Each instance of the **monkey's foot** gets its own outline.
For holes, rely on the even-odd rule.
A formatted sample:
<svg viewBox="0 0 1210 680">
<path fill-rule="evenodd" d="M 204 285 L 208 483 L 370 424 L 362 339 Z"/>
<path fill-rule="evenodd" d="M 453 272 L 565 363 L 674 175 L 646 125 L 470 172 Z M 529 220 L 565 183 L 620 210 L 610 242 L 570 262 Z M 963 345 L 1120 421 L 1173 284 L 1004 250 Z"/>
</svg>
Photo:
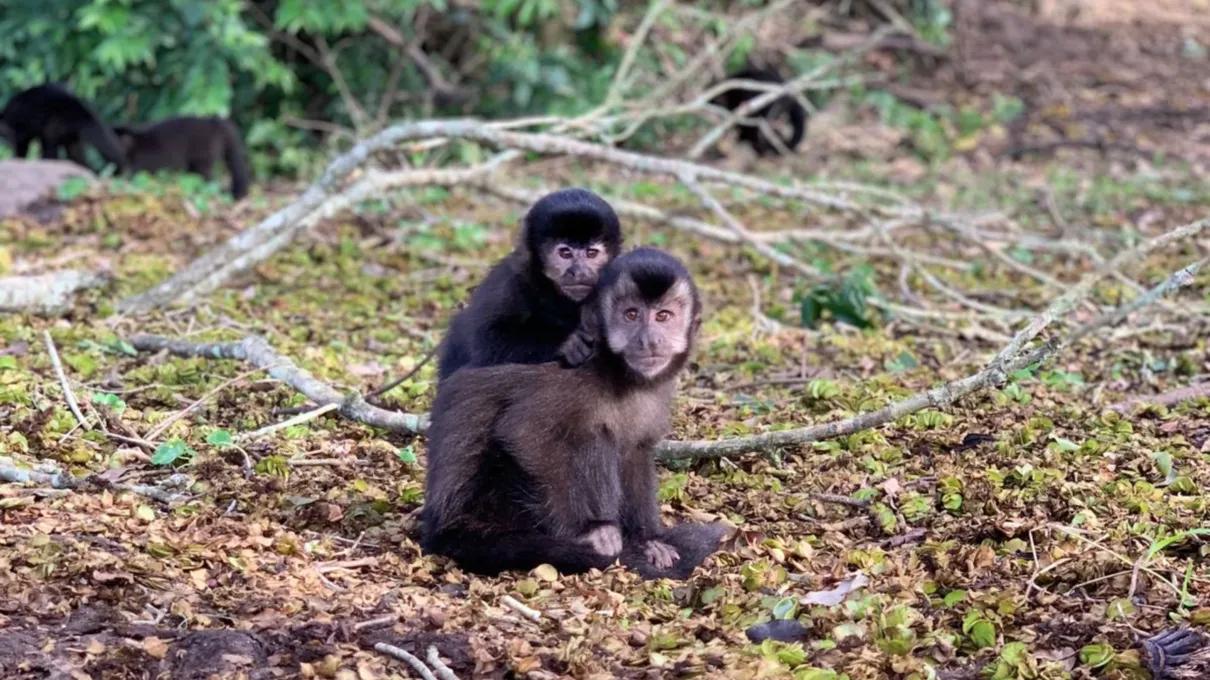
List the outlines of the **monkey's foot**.
<svg viewBox="0 0 1210 680">
<path fill-rule="evenodd" d="M 589 545 L 599 554 L 605 556 L 617 555 L 622 549 L 622 535 L 617 525 L 605 524 L 594 528 L 585 533 L 580 540 Z"/>
<path fill-rule="evenodd" d="M 647 542 L 644 546 L 644 553 L 649 563 L 659 569 L 669 569 L 675 562 L 679 560 L 680 556 L 676 549 L 665 543 L 653 540 Z"/>
</svg>

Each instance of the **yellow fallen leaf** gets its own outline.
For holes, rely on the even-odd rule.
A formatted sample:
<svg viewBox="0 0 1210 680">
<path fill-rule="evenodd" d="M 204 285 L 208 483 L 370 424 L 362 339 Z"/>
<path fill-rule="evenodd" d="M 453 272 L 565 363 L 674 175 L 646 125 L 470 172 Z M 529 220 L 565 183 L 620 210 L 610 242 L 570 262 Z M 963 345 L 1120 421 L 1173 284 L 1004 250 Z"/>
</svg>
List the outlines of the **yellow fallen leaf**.
<svg viewBox="0 0 1210 680">
<path fill-rule="evenodd" d="M 542 564 L 532 570 L 531 574 L 542 580 L 553 583 L 558 580 L 559 575 L 556 568 L 549 564 Z"/>
<path fill-rule="evenodd" d="M 148 637 L 143 640 L 143 648 L 146 653 L 154 658 L 162 659 L 168 654 L 168 644 L 157 637 Z"/>
<path fill-rule="evenodd" d="M 198 569 L 190 572 L 190 576 L 195 588 L 199 590 L 205 590 L 207 587 L 208 574 L 206 569 Z"/>
<path fill-rule="evenodd" d="M 93 638 L 88 644 L 85 649 L 86 653 L 94 655 L 99 655 L 105 653 L 106 647 L 99 639 Z"/>
<path fill-rule="evenodd" d="M 156 518 L 156 514 L 154 509 L 146 505 L 139 505 L 136 509 L 135 514 L 137 518 L 145 522 L 153 522 Z"/>
</svg>

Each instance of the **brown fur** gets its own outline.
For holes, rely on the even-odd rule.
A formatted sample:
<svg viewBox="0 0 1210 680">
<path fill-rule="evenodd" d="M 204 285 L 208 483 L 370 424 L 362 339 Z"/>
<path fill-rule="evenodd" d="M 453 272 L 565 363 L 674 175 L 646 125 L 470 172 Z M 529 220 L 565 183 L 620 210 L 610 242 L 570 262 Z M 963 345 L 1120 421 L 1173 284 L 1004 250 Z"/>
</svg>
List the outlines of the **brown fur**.
<svg viewBox="0 0 1210 680">
<path fill-rule="evenodd" d="M 677 529 L 672 547 L 682 557 L 667 569 L 653 569 L 652 543 L 663 543 L 669 534 L 659 520 L 653 448 L 670 430 L 676 377 L 688 358 L 700 320 L 700 302 L 686 270 L 671 256 L 649 249 L 637 249 L 610 263 L 594 301 L 597 354 L 574 370 L 552 364 L 509 364 L 458 371 L 441 383 L 433 406 L 422 544 L 428 551 L 448 555 L 470 571 L 491 574 L 510 569 L 529 569 L 546 561 L 567 574 L 606 566 L 620 555 L 600 555 L 590 547 L 602 527 L 616 527 L 622 535 L 622 560 L 645 576 L 684 577 L 718 545 L 717 529 Z M 668 360 L 648 370 L 642 360 L 653 352 Z M 684 310 L 684 316 L 648 322 L 669 309 Z M 635 320 L 621 321 L 629 310 L 641 309 Z"/>
<path fill-rule="evenodd" d="M 222 159 L 231 175 L 231 194 L 236 201 L 247 195 L 250 182 L 250 173 L 238 129 L 227 119 L 212 117 L 179 117 L 169 119 L 141 128 L 115 125 L 114 130 L 124 147 L 131 172 L 155 172 L 166 170 L 198 174 L 207 180 L 212 178 L 214 165 Z"/>
</svg>

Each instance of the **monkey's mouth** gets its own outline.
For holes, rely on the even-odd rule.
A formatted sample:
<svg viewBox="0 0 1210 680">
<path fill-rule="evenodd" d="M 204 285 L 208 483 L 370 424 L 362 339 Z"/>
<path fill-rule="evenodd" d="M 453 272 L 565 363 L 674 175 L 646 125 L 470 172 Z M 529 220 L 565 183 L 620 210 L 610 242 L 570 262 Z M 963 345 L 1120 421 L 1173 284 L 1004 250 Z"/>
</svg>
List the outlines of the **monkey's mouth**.
<svg viewBox="0 0 1210 680">
<path fill-rule="evenodd" d="M 669 358 L 659 355 L 650 355 L 646 356 L 632 356 L 627 358 L 627 363 L 635 370 L 647 377 L 652 376 L 659 372 L 667 366 L 669 362 Z"/>
<path fill-rule="evenodd" d="M 565 283 L 560 286 L 563 293 L 569 298 L 577 302 L 582 300 L 590 294 L 593 289 L 592 284 L 578 283 Z"/>
</svg>

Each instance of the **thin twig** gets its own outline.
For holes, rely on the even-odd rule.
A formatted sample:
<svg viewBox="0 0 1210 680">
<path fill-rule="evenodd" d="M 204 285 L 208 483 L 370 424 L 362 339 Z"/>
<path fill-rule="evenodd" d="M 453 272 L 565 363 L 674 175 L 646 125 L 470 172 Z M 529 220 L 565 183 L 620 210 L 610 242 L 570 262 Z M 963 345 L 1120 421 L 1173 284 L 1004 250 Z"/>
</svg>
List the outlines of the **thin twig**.
<svg viewBox="0 0 1210 680">
<path fill-rule="evenodd" d="M 355 631 L 392 624 L 398 621 L 399 617 L 396 613 L 364 621 L 354 624 L 353 629 Z"/>
<path fill-rule="evenodd" d="M 412 667 L 423 680 L 437 680 L 430 669 L 419 658 L 400 648 L 383 642 L 379 642 L 374 645 L 374 649 L 379 652 L 405 662 Z"/>
<path fill-rule="evenodd" d="M 450 668 L 441 661 L 439 651 L 436 646 L 428 646 L 426 659 L 438 677 L 442 680 L 458 680 L 457 677 Z"/>
<path fill-rule="evenodd" d="M 535 623 L 541 623 L 542 616 L 540 612 L 525 605 L 509 595 L 505 595 L 501 598 L 500 602 L 527 619 Z"/>
<path fill-rule="evenodd" d="M 425 355 L 423 359 L 404 375 L 396 379 L 369 393 L 366 398 L 379 396 L 387 392 L 411 378 L 418 373 L 420 369 L 428 363 L 436 353 L 437 349 L 436 346 Z"/>
<path fill-rule="evenodd" d="M 237 439 L 241 441 L 252 441 L 296 425 L 316 419 L 327 413 L 341 409 L 341 403 L 329 403 L 306 411 L 284 421 L 266 426 L 252 432 L 239 435 Z"/>
<path fill-rule="evenodd" d="M 184 409 L 177 412 L 167 418 L 143 438 L 149 442 L 153 442 L 170 426 L 188 414 L 225 389 L 241 381 L 254 374 L 261 372 L 262 368 L 256 368 L 221 383 Z"/>
<path fill-rule="evenodd" d="M 81 412 L 60 360 L 54 341 L 48 330 L 43 330 L 43 338 L 48 350 L 52 365 L 64 393 L 65 399 L 71 412 L 84 430 L 91 430 L 91 426 Z"/>
</svg>

